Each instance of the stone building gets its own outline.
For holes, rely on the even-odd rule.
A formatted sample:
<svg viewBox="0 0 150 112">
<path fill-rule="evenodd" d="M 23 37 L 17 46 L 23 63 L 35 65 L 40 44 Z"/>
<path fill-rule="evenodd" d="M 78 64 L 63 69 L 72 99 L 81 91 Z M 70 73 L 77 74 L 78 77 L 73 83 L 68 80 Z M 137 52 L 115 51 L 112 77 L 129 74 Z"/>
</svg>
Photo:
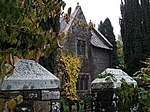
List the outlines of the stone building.
<svg viewBox="0 0 150 112">
<path fill-rule="evenodd" d="M 70 34 L 65 37 L 65 43 L 63 49 L 66 52 L 70 53 L 74 53 L 81 57 L 82 61 L 83 59 L 83 64 L 79 75 L 77 87 L 79 93 L 86 92 L 90 91 L 90 88 L 91 82 L 98 76 L 96 75 L 100 73 L 108 67 L 111 67 L 111 60 L 112 44 L 99 32 L 94 28 L 90 29 L 90 30 L 81 26 L 76 24 L 77 20 L 80 20 L 77 22 L 82 22 L 83 24 L 87 24 L 84 14 L 78 3 L 74 11 L 71 15 L 69 23 L 66 23 L 65 19 L 63 18 L 62 17 L 60 21 L 61 23 L 61 27 L 60 32 L 70 32 Z"/>
</svg>

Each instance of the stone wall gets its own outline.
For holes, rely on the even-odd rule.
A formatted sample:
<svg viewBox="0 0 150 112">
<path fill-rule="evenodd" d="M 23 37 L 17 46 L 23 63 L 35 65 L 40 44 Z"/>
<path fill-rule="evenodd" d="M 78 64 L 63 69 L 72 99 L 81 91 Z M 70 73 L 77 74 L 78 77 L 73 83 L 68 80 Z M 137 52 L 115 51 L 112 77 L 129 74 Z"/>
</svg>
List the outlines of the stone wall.
<svg viewBox="0 0 150 112">
<path fill-rule="evenodd" d="M 76 25 L 75 26 L 74 20 L 70 23 L 69 32 L 70 30 L 70 35 L 68 35 L 65 39 L 65 44 L 63 50 L 68 53 L 78 54 L 77 53 L 77 41 L 80 40 L 84 41 L 86 45 L 85 46 L 85 55 L 79 55 L 79 57 L 81 57 L 83 64 L 82 62 L 82 67 L 80 72 L 79 81 L 79 82 L 84 81 L 82 78 L 83 76 L 86 81 L 87 74 L 89 74 L 88 81 L 89 79 L 89 84 L 88 82 L 89 87 L 86 91 L 90 91 L 90 89 L 91 81 L 97 77 L 98 76 L 96 75 L 100 73 L 108 67 L 110 67 L 110 50 L 106 50 L 99 47 L 93 47 L 95 46 L 91 45 L 91 41 L 92 35 L 89 29 L 81 27 L 82 26 Z M 78 10 L 74 19 L 77 19 L 82 20 L 83 23 L 87 23 L 83 13 L 82 10 Z M 84 91 L 86 90 L 84 89 L 80 91 Z M 73 19 L 72 17 L 71 19 Z M 84 86 L 85 88 L 85 85 Z"/>
<path fill-rule="evenodd" d="M 90 61 L 91 65 L 90 63 L 90 68 L 93 68 L 91 69 L 90 69 L 90 73 L 92 76 L 91 75 L 91 80 L 94 80 L 97 76 L 97 75 L 106 69 L 106 68 L 111 67 L 111 51 L 109 50 L 99 48 L 92 46 L 91 47 L 91 54 Z"/>
<path fill-rule="evenodd" d="M 48 101 L 43 101 L 45 102 L 41 101 L 35 101 L 34 104 L 34 112 L 50 112 L 51 109 L 50 104 L 52 102 Z"/>
<path fill-rule="evenodd" d="M 66 40 L 65 49 L 67 52 L 77 54 L 77 42 L 78 38 L 80 40 L 84 40 L 86 43 L 86 54 L 84 55 L 78 55 L 81 57 L 82 61 L 83 61 L 81 71 L 79 72 L 84 73 L 90 73 L 90 77 L 91 81 L 97 77 L 97 74 L 101 73 L 104 70 L 108 67 L 111 67 L 111 60 L 110 53 L 111 55 L 111 50 L 101 49 L 103 48 L 93 47 L 95 46 L 91 45 L 90 40 L 91 36 L 89 31 L 84 29 L 79 28 L 81 27 L 75 26 L 72 29 L 72 34 L 67 37 Z"/>
</svg>

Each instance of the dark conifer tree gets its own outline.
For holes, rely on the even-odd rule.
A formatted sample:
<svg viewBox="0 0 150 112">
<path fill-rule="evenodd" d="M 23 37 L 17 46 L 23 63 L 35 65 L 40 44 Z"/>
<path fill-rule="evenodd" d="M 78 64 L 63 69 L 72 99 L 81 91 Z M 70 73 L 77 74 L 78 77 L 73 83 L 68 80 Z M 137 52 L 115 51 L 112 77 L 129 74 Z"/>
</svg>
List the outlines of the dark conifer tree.
<svg viewBox="0 0 150 112">
<path fill-rule="evenodd" d="M 142 29 L 143 43 L 142 41 L 143 47 L 143 57 L 145 58 L 150 57 L 150 4 L 149 0 L 141 0 L 141 8 L 142 12 L 141 10 L 142 14 L 142 18 L 141 23 Z"/>
<path fill-rule="evenodd" d="M 118 65 L 117 50 L 117 43 L 115 39 L 115 36 L 113 31 L 113 27 L 109 18 L 106 18 L 104 22 L 100 21 L 100 24 L 98 25 L 98 29 L 109 41 L 113 46 L 112 57 L 112 67 L 116 67 Z"/>
<path fill-rule="evenodd" d="M 146 30 L 149 29 L 148 25 L 150 25 L 149 22 L 148 15 L 150 12 L 150 11 L 144 8 L 149 7 L 149 0 L 141 0 L 141 2 L 138 1 L 140 0 L 122 0 L 121 7 L 121 14 L 122 18 L 120 19 L 121 33 L 122 38 L 123 42 L 124 54 L 124 58 L 126 66 L 126 71 L 131 75 L 137 71 L 143 66 L 141 62 L 139 61 L 142 61 L 150 55 L 150 51 L 149 53 L 150 47 L 147 45 L 150 41 L 149 34 L 146 34 Z"/>
</svg>

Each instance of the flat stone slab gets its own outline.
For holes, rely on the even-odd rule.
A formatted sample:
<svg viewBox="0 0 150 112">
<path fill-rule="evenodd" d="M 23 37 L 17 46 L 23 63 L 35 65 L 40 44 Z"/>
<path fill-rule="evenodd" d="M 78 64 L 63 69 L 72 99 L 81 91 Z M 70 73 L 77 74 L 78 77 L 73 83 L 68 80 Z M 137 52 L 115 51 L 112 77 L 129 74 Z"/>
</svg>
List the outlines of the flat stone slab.
<svg viewBox="0 0 150 112">
<path fill-rule="evenodd" d="M 47 70 L 44 67 L 32 60 L 28 60 L 22 59 L 16 64 L 13 74 L 9 78 L 5 78 L 5 79 L 2 84 L 0 88 L 0 90 L 27 90 L 44 89 L 52 89 L 59 88 L 60 86 L 60 80 L 55 76 Z"/>
</svg>

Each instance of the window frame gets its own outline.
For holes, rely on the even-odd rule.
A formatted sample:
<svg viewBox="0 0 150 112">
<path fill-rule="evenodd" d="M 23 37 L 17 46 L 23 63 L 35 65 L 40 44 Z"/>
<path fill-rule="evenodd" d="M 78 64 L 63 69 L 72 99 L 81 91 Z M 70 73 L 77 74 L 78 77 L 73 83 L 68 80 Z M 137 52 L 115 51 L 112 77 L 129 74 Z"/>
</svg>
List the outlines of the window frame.
<svg viewBox="0 0 150 112">
<path fill-rule="evenodd" d="M 78 38 L 76 40 L 76 54 L 80 56 L 86 56 L 87 58 L 87 47 L 86 40 Z"/>
<path fill-rule="evenodd" d="M 91 87 L 90 86 L 91 81 L 90 74 L 88 73 L 79 73 L 79 77 L 77 82 L 76 85 L 78 91 L 89 91 Z"/>
</svg>

